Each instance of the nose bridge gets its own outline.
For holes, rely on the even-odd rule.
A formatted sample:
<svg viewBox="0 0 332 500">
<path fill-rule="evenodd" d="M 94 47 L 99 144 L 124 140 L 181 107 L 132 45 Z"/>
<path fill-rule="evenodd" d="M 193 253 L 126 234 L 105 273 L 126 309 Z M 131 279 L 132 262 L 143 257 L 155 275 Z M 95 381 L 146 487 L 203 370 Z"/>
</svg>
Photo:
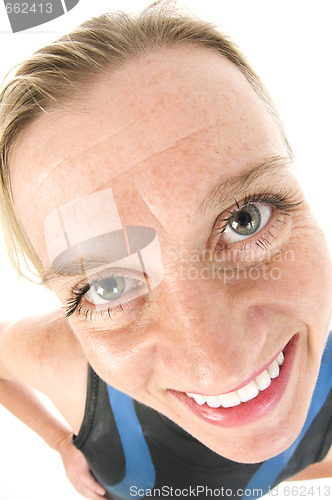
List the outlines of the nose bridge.
<svg viewBox="0 0 332 500">
<path fill-rule="evenodd" d="M 188 382 L 197 386 L 197 390 L 206 390 L 222 383 L 221 378 L 229 386 L 232 382 L 237 383 L 242 372 L 244 377 L 250 373 L 250 366 L 254 364 L 265 340 L 266 334 L 266 321 L 250 303 L 246 301 L 241 293 L 222 283 L 211 280 L 205 280 L 198 277 L 194 280 L 186 279 L 169 280 L 165 279 L 162 288 L 162 296 L 164 316 L 160 317 L 162 333 L 160 340 L 160 353 L 165 369 L 180 380 Z"/>
</svg>

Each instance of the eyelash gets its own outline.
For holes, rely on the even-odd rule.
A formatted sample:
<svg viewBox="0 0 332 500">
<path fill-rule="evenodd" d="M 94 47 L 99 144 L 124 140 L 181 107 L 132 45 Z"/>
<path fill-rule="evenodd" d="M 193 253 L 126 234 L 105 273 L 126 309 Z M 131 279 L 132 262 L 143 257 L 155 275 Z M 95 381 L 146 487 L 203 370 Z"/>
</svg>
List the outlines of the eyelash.
<svg viewBox="0 0 332 500">
<path fill-rule="evenodd" d="M 100 281 L 102 277 L 97 278 L 97 279 L 87 282 L 76 284 L 71 290 L 71 297 L 66 300 L 65 315 L 67 317 L 69 317 L 76 312 L 79 315 L 83 313 L 84 317 L 92 321 L 94 315 L 98 314 L 98 315 L 112 320 L 111 313 L 117 310 L 123 311 L 126 307 L 130 307 L 133 301 L 131 300 L 124 301 L 117 305 L 111 307 L 98 309 L 91 309 L 84 307 L 81 303 L 82 299 L 92 286 Z"/>
<path fill-rule="evenodd" d="M 302 201 L 297 202 L 291 201 L 293 196 L 284 189 L 274 194 L 267 191 L 251 195 L 251 194 L 246 195 L 241 206 L 235 198 L 235 208 L 228 210 L 229 214 L 225 217 L 221 219 L 217 219 L 217 224 L 222 223 L 221 227 L 217 227 L 218 234 L 222 234 L 225 230 L 231 219 L 236 212 L 247 205 L 258 203 L 264 203 L 272 206 L 279 210 L 279 216 L 283 215 L 288 216 L 293 209 L 300 205 Z M 76 312 L 78 315 L 83 314 L 86 319 L 92 320 L 95 315 L 112 319 L 111 313 L 117 310 L 123 310 L 132 306 L 133 300 L 127 300 L 111 307 L 98 309 L 89 309 L 81 304 L 82 299 L 92 286 L 100 281 L 100 277 L 88 283 L 86 282 L 75 285 L 71 290 L 71 297 L 66 300 L 65 312 L 65 316 L 69 317 Z M 255 243 L 260 247 L 266 248 L 270 243 L 266 233 Z M 272 232 L 268 230 L 269 234 L 273 237 Z M 281 223 L 284 221 L 276 220 Z M 250 236 L 248 240 L 252 238 Z"/>
<path fill-rule="evenodd" d="M 220 227 L 217 227 L 217 234 L 221 234 L 225 231 L 233 216 L 237 211 L 251 204 L 259 203 L 271 205 L 279 211 L 278 216 L 289 216 L 291 211 L 302 203 L 302 201 L 298 201 L 296 202 L 292 201 L 292 195 L 285 190 L 281 190 L 277 193 L 271 193 L 267 191 L 263 191 L 259 193 L 246 195 L 243 201 L 240 205 L 236 199 L 234 199 L 236 205 L 233 209 L 229 210 L 228 209 L 229 215 L 221 219 L 217 218 L 217 224 L 222 223 Z M 261 248 L 265 249 L 272 244 L 266 233 L 254 243 Z M 273 234 L 268 229 L 267 233 L 274 238 Z M 278 219 L 277 220 L 280 224 L 285 222 Z M 252 239 L 249 236 L 247 240 Z M 246 243 L 242 246 L 245 247 Z"/>
</svg>

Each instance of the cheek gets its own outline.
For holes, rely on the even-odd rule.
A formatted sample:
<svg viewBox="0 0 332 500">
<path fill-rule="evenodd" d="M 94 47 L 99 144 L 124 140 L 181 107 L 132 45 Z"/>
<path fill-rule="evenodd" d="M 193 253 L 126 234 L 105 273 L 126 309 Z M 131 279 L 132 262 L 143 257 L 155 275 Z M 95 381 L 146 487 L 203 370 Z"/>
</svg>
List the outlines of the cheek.
<svg viewBox="0 0 332 500">
<path fill-rule="evenodd" d="M 322 233 L 317 231 L 310 237 L 306 236 L 305 238 L 300 236 L 295 240 L 293 245 L 294 253 L 293 261 L 289 265 L 289 273 L 294 279 L 293 284 L 289 283 L 289 288 L 291 292 L 294 287 L 294 299 L 303 309 L 303 313 L 312 327 L 314 327 L 313 321 L 317 326 L 326 324 L 327 329 L 331 317 L 332 277 L 332 264 L 325 238 Z"/>
<path fill-rule="evenodd" d="M 140 392 L 144 390 L 152 375 L 154 364 L 153 348 L 140 333 L 139 327 L 133 331 L 129 326 L 126 330 L 116 330 L 118 331 L 105 330 L 97 332 L 91 328 L 84 328 L 80 325 L 75 324 L 75 320 L 71 321 L 73 330 L 80 341 L 89 363 L 100 377 L 117 389 L 137 397 Z"/>
<path fill-rule="evenodd" d="M 272 302 L 276 307 L 280 306 L 284 312 L 300 321 L 311 329 L 324 331 L 324 336 L 328 331 L 332 308 L 332 264 L 324 236 L 316 230 L 314 238 L 308 237 L 308 233 L 299 232 L 293 237 L 285 249 L 268 264 L 267 280 L 261 280 L 259 285 L 267 300 Z"/>
</svg>

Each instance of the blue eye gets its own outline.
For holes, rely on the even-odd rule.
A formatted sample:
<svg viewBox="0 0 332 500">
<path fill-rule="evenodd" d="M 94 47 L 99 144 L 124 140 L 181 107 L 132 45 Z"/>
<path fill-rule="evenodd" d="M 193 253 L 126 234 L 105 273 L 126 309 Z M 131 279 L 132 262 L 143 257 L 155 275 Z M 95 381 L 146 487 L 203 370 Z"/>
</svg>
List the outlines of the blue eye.
<svg viewBox="0 0 332 500">
<path fill-rule="evenodd" d="M 111 277 L 106 277 L 92 283 L 91 284 L 89 289 L 85 295 L 85 299 L 89 302 L 95 305 L 101 305 L 117 301 L 129 292 L 133 290 L 138 287 L 139 281 L 135 279 L 122 276 L 109 276 Z"/>
<path fill-rule="evenodd" d="M 270 206 L 260 203 L 249 204 L 234 211 L 229 219 L 227 224 L 223 232 L 223 238 L 228 244 L 235 243 L 239 241 L 247 239 L 257 232 L 259 232 L 270 220 L 272 210 Z"/>
<path fill-rule="evenodd" d="M 110 318 L 111 312 L 118 310 L 123 311 L 124 306 L 128 307 L 139 297 L 149 292 L 145 276 L 139 273 L 139 277 L 135 278 L 120 274 L 110 274 L 104 277 L 100 274 L 96 277 L 80 283 L 72 288 L 72 296 L 66 302 L 65 314 L 68 318 L 75 313 L 84 315 L 86 318 L 95 319 L 95 314 L 98 313 L 102 314 L 106 312 L 107 317 Z M 131 273 L 127 269 L 126 273 Z M 133 271 L 132 274 L 138 274 Z"/>
</svg>

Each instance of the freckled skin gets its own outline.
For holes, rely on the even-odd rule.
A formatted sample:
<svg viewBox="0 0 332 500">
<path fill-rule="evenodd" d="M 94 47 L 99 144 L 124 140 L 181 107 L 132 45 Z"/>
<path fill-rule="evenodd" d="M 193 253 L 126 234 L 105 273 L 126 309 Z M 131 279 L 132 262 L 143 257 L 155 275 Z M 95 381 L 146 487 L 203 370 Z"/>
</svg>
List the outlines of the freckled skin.
<svg viewBox="0 0 332 500">
<path fill-rule="evenodd" d="M 267 157 L 287 155 L 278 131 L 263 105 L 238 69 L 221 56 L 207 49 L 180 47 L 163 49 L 127 63 L 106 79 L 97 80 L 82 96 L 82 111 L 76 106 L 53 110 L 41 116 L 23 132 L 14 149 L 11 166 L 15 205 L 27 233 L 45 265 L 48 259 L 43 231 L 44 219 L 54 209 L 79 197 L 108 186 L 112 189 L 123 225 L 146 225 L 156 229 L 161 246 L 165 273 L 164 279 L 142 306 L 116 316 L 113 323 L 102 320 L 90 322 L 74 314 L 70 321 L 90 363 L 104 380 L 142 402 L 164 413 L 214 451 L 235 461 L 258 462 L 281 452 L 295 440 L 304 422 L 317 376 L 331 316 L 331 264 L 325 240 L 305 201 L 292 214 L 284 229 L 280 229 L 283 251 L 292 249 L 294 258 L 290 261 L 281 260 L 273 264 L 281 272 L 279 280 L 239 280 L 225 283 L 219 279 L 180 280 L 174 271 L 174 262 L 181 264 L 175 257 L 185 250 L 194 251 L 217 238 L 210 233 L 219 211 L 212 210 L 200 218 L 192 218 L 202 195 L 219 180 L 244 172 Z M 269 358 L 280 351 L 296 332 L 300 333 L 292 374 L 283 397 L 273 410 L 262 418 L 249 424 L 229 429 L 214 426 L 198 418 L 172 396 L 169 389 L 212 395 L 230 391 L 266 363 Z M 291 172 L 268 184 L 262 183 L 260 190 L 275 188 L 295 191 L 299 199 L 304 198 Z M 69 289 L 57 289 L 57 293 L 63 302 L 68 298 Z M 172 259 L 166 250 L 173 247 Z"/>
</svg>

